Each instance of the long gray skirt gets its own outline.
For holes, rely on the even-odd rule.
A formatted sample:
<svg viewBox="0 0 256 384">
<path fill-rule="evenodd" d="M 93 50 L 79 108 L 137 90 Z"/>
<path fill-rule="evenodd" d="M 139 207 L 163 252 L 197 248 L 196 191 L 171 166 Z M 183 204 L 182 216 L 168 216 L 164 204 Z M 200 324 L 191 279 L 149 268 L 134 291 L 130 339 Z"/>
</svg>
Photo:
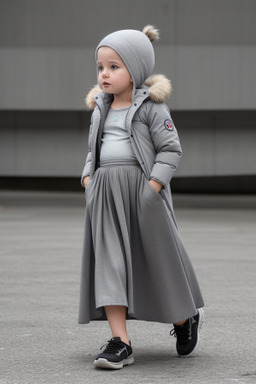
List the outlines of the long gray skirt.
<svg viewBox="0 0 256 384">
<path fill-rule="evenodd" d="M 86 199 L 85 222 L 80 296 L 79 319 L 80 324 L 87 323 L 91 320 L 97 320 L 106 319 L 104 305 L 122 305 L 127 307 L 127 318 L 168 323 L 178 322 L 196 314 L 196 309 L 203 306 L 203 301 L 196 277 L 192 266 L 179 234 L 173 212 L 168 208 L 161 195 L 156 192 L 147 179 L 139 165 L 111 165 L 98 168 L 86 188 L 85 195 Z"/>
</svg>

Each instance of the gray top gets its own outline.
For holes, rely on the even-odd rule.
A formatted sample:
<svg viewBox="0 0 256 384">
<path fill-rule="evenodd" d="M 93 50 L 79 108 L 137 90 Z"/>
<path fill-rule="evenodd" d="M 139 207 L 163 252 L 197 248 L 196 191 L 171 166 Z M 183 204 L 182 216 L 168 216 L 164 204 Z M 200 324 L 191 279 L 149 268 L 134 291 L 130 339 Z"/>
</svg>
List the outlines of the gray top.
<svg viewBox="0 0 256 384">
<path fill-rule="evenodd" d="M 129 135 L 125 127 L 125 121 L 126 117 L 129 107 L 121 109 L 112 109 L 110 108 L 103 128 L 103 132 L 101 149 L 100 156 L 100 164 L 103 164 L 111 162 L 138 162 L 132 148 Z"/>
</svg>

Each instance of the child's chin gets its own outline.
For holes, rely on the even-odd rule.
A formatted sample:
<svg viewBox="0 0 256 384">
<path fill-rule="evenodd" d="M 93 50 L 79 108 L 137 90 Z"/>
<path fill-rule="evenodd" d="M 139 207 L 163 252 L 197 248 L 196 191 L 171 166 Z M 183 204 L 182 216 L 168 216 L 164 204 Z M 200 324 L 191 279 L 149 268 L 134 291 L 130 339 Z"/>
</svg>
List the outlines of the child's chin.
<svg viewBox="0 0 256 384">
<path fill-rule="evenodd" d="M 112 94 L 112 92 L 106 88 L 104 87 L 102 88 L 104 92 L 108 94 Z"/>
</svg>

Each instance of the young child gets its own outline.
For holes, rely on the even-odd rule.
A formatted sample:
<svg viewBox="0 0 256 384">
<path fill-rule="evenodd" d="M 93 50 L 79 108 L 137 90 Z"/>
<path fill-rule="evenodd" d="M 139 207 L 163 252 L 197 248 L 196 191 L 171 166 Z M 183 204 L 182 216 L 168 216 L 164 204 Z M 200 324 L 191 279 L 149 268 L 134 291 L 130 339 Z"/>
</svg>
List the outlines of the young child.
<svg viewBox="0 0 256 384">
<path fill-rule="evenodd" d="M 170 182 L 181 157 L 181 149 L 178 135 L 167 106 L 163 103 L 171 91 L 171 82 L 162 75 L 152 75 L 155 59 L 152 42 L 158 39 L 158 31 L 152 26 L 146 26 L 142 32 L 135 30 L 123 30 L 112 33 L 102 40 L 96 50 L 96 57 L 98 76 L 98 85 L 90 91 L 86 99 L 87 104 L 93 111 L 89 135 L 89 149 L 82 175 L 82 184 L 85 188 L 86 203 L 85 224 L 79 317 L 79 323 L 83 324 L 93 320 L 107 319 L 113 336 L 94 362 L 95 367 L 119 369 L 134 362 L 131 345 L 126 330 L 126 319 L 134 319 L 175 324 L 171 334 L 177 337 L 176 348 L 179 356 L 189 356 L 194 352 L 198 344 L 204 304 L 194 271 L 179 234 L 172 205 Z"/>
</svg>

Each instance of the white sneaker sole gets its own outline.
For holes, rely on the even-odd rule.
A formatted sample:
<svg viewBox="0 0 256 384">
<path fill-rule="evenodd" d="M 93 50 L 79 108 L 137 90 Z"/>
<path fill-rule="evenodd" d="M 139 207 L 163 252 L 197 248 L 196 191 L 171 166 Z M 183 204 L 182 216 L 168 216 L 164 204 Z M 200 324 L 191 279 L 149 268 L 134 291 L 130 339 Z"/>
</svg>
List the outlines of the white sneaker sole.
<svg viewBox="0 0 256 384">
<path fill-rule="evenodd" d="M 202 328 L 204 316 L 204 312 L 203 308 L 199 308 L 198 310 L 199 316 L 197 332 L 197 342 L 194 348 L 190 354 L 186 355 L 179 355 L 179 357 L 184 358 L 190 357 L 191 356 L 195 354 L 197 349 L 199 345 L 200 339 L 200 333 L 199 333 L 201 328 Z"/>
<path fill-rule="evenodd" d="M 98 359 L 94 361 L 94 363 L 95 367 L 99 368 L 112 369 L 120 369 L 124 367 L 125 366 L 130 365 L 134 363 L 134 359 L 132 354 L 128 359 L 125 359 L 120 362 L 117 363 L 108 361 L 107 359 L 101 358 Z"/>
</svg>

